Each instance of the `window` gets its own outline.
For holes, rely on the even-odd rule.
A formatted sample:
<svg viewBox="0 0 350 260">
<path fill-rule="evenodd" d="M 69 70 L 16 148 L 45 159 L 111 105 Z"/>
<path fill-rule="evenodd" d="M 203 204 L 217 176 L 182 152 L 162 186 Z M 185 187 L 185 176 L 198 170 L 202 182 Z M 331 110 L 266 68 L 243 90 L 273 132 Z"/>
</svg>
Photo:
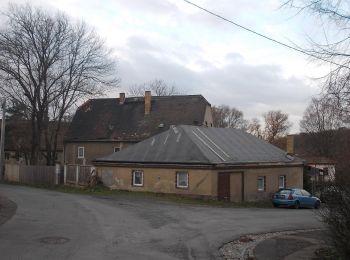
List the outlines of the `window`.
<svg viewBox="0 0 350 260">
<path fill-rule="evenodd" d="M 266 189 L 266 185 L 265 176 L 259 176 L 257 182 L 258 187 L 258 191 L 265 191 Z"/>
<path fill-rule="evenodd" d="M 305 196 L 310 196 L 312 195 L 308 192 L 302 189 L 301 192 L 302 195 Z"/>
<path fill-rule="evenodd" d="M 294 194 L 298 196 L 302 196 L 301 191 L 299 189 L 295 189 L 297 190 L 294 190 Z"/>
<path fill-rule="evenodd" d="M 188 188 L 188 172 L 177 172 L 176 175 L 176 188 Z"/>
<path fill-rule="evenodd" d="M 286 176 L 284 175 L 280 175 L 279 178 L 279 189 L 287 188 L 286 187 Z"/>
<path fill-rule="evenodd" d="M 78 158 L 84 158 L 85 156 L 85 152 L 84 149 L 85 151 L 84 147 L 78 147 Z"/>
<path fill-rule="evenodd" d="M 121 150 L 120 147 L 114 147 L 114 153 L 115 153 Z"/>
<path fill-rule="evenodd" d="M 143 186 L 143 171 L 139 170 L 133 170 L 132 173 L 132 185 L 135 186 Z"/>
</svg>

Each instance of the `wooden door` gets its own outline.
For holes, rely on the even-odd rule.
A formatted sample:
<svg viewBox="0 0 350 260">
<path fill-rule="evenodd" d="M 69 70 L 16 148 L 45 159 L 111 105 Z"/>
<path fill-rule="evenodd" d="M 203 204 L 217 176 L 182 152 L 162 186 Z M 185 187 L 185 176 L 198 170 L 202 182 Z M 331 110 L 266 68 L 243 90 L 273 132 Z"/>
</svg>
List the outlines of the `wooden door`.
<svg viewBox="0 0 350 260">
<path fill-rule="evenodd" d="M 230 200 L 230 173 L 218 173 L 218 199 L 221 200 Z"/>
</svg>

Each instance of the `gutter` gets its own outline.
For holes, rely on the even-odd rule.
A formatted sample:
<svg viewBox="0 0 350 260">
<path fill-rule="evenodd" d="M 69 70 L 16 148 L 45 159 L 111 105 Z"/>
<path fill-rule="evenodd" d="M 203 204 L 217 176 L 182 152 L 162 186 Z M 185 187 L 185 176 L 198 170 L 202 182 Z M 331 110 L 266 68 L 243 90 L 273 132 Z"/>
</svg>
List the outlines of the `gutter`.
<svg viewBox="0 0 350 260">
<path fill-rule="evenodd" d="M 217 170 L 234 169 L 241 169 L 264 168 L 277 168 L 300 167 L 304 166 L 303 162 L 287 163 L 257 163 L 223 164 L 207 164 L 199 163 L 201 164 L 195 163 L 168 163 L 146 162 L 120 162 L 98 161 L 93 161 L 93 164 L 97 166 L 109 166 L 128 167 L 151 168 L 184 168 L 207 169 Z"/>
</svg>

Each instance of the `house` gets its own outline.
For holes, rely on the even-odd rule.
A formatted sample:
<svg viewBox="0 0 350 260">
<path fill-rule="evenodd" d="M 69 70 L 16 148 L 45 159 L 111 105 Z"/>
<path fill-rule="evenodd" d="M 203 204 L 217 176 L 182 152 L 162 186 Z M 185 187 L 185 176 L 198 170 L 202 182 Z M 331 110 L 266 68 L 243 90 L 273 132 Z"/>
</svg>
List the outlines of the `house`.
<svg viewBox="0 0 350 260">
<path fill-rule="evenodd" d="M 291 156 L 282 150 L 252 135 L 237 129 L 227 128 L 213 128 L 181 125 L 172 127 L 168 130 L 156 135 L 116 153 L 95 160 L 94 164 L 100 177 L 105 185 L 115 189 L 134 191 L 146 191 L 164 193 L 173 193 L 191 196 L 235 201 L 269 199 L 271 194 L 280 188 L 291 187 L 303 188 L 303 161 L 296 157 Z"/>
<path fill-rule="evenodd" d="M 210 104 L 203 96 L 199 95 L 159 96 L 152 97 L 150 91 L 146 91 L 144 97 L 134 97 L 126 98 L 124 93 L 120 93 L 119 98 L 91 99 L 78 108 L 66 136 L 64 147 L 66 164 L 81 164 L 79 165 L 91 164 L 94 159 L 116 152 L 130 145 L 141 141 L 155 134 L 168 130 L 171 125 L 184 124 L 213 127 L 213 123 Z"/>
<path fill-rule="evenodd" d="M 305 171 L 308 175 L 311 181 L 316 183 L 326 181 L 326 182 L 335 180 L 335 168 L 336 164 L 335 160 L 329 158 L 325 156 L 320 155 L 320 153 L 315 149 L 313 140 L 308 140 L 315 137 L 304 134 L 300 134 L 298 135 L 288 135 L 286 142 L 286 149 L 289 154 L 295 155 L 301 157 L 305 160 Z"/>
<path fill-rule="evenodd" d="M 6 120 L 5 145 L 5 163 L 12 164 L 10 163 L 29 164 L 29 160 L 31 149 L 31 139 L 27 137 L 31 135 L 31 122 L 28 120 L 20 119 L 10 120 Z M 55 161 L 58 163 L 63 164 L 63 137 L 68 127 L 68 122 L 62 122 L 60 130 L 58 134 L 57 140 L 56 155 Z M 38 161 L 38 165 L 46 165 L 47 161 L 45 157 L 47 153 L 44 136 L 42 139 L 40 151 Z M 50 121 L 50 125 L 54 124 Z M 0 131 L 1 133 L 1 126 Z"/>
</svg>

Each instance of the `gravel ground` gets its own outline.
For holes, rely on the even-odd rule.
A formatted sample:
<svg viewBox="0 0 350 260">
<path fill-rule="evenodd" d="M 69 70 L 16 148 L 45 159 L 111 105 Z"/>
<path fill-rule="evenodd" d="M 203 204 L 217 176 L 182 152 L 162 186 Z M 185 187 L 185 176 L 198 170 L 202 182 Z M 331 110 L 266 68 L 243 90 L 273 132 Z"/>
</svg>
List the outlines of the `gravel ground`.
<svg viewBox="0 0 350 260">
<path fill-rule="evenodd" d="M 0 194 L 0 225 L 4 224 L 7 220 L 8 220 L 15 214 L 17 207 L 17 205 L 13 202 L 10 200 L 9 200 L 4 196 Z"/>
<path fill-rule="evenodd" d="M 236 260 L 255 259 L 254 250 L 258 244 L 266 240 L 279 237 L 291 235 L 301 235 L 307 232 L 318 232 L 323 230 L 321 229 L 308 229 L 306 230 L 285 231 L 268 233 L 253 235 L 248 235 L 242 236 L 238 239 L 229 243 L 225 244 L 224 246 L 220 248 L 220 252 L 225 260 Z"/>
</svg>

